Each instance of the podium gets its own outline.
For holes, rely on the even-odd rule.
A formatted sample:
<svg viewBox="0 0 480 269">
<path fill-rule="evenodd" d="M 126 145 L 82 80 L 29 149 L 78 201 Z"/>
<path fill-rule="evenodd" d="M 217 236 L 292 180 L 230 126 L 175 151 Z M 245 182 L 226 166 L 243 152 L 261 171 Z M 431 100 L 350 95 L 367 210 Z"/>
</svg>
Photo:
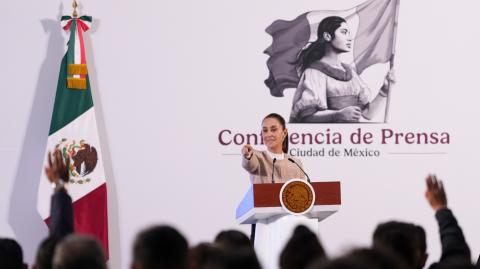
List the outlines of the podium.
<svg viewBox="0 0 480 269">
<path fill-rule="evenodd" d="M 311 182 L 315 194 L 315 198 L 313 206 L 310 211 L 302 215 L 294 215 L 289 213 L 282 207 L 280 199 L 280 192 L 284 183 L 266 184 L 252 184 L 236 210 L 236 219 L 239 224 L 256 224 L 255 241 L 255 249 L 259 259 L 264 269 L 276 269 L 280 267 L 278 263 L 280 254 L 296 226 L 301 224 L 307 226 L 310 230 L 318 235 L 318 223 L 339 210 L 341 202 L 341 195 L 340 182 L 336 181 L 332 182 Z"/>
</svg>

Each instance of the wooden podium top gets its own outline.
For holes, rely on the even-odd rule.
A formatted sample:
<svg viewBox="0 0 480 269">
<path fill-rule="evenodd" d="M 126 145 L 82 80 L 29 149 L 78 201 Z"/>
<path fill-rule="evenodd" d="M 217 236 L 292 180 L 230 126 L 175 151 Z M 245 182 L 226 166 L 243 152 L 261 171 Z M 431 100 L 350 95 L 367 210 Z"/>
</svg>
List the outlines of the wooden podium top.
<svg viewBox="0 0 480 269">
<path fill-rule="evenodd" d="M 237 207 L 236 216 L 237 221 L 242 224 L 255 223 L 259 220 L 266 219 L 279 214 L 289 214 L 281 207 L 280 196 L 280 191 L 284 183 L 275 183 L 273 184 L 253 184 L 247 192 L 239 206 Z M 321 220 L 338 211 L 341 201 L 341 190 L 339 181 L 334 181 L 330 182 L 310 182 L 315 192 L 315 200 L 313 208 L 309 213 L 304 215 Z"/>
</svg>

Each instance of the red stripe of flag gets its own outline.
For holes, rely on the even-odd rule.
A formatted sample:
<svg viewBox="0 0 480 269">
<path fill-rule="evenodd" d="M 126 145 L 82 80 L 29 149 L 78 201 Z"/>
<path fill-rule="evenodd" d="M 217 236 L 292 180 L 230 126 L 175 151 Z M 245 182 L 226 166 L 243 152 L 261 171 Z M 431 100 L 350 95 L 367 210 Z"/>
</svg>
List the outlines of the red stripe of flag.
<svg viewBox="0 0 480 269">
<path fill-rule="evenodd" d="M 91 235 L 100 241 L 104 249 L 107 260 L 109 256 L 108 233 L 108 222 L 107 199 L 107 192 L 106 183 L 103 183 L 102 185 L 73 203 L 75 232 Z"/>
<path fill-rule="evenodd" d="M 107 194 L 106 183 L 104 183 L 97 188 L 73 203 L 74 225 L 75 233 L 90 235 L 99 240 L 103 247 L 107 260 L 109 256 L 108 231 L 108 222 L 107 199 Z M 50 217 L 44 220 L 48 227 L 50 222 Z"/>
<path fill-rule="evenodd" d="M 83 38 L 83 30 L 81 24 L 83 24 L 84 23 L 80 21 L 82 20 L 76 19 L 77 23 L 77 31 L 79 39 L 80 47 L 80 63 L 82 64 L 86 64 L 85 50 Z M 81 74 L 80 77 L 81 78 L 85 78 L 85 75 Z"/>
</svg>

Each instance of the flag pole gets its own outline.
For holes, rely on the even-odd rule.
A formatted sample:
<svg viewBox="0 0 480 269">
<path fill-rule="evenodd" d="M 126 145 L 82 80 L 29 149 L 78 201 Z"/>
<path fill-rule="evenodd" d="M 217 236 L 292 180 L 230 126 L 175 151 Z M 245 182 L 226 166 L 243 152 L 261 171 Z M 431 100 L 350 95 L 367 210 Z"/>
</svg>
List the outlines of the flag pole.
<svg viewBox="0 0 480 269">
<path fill-rule="evenodd" d="M 398 20 L 399 8 L 400 0 L 397 0 L 396 7 L 394 25 L 393 33 L 393 37 L 392 52 L 390 60 L 390 71 L 394 68 L 395 50 L 398 24 Z M 391 94 L 392 93 L 391 88 L 392 85 L 389 85 L 389 93 L 388 93 L 386 102 L 384 119 L 384 123 L 387 123 L 388 121 L 389 108 L 390 104 Z"/>
<path fill-rule="evenodd" d="M 76 1 L 77 0 L 74 0 L 72 4 L 73 10 L 72 16 L 73 18 L 77 18 L 78 16 L 77 11 L 76 9 L 78 5 Z"/>
</svg>

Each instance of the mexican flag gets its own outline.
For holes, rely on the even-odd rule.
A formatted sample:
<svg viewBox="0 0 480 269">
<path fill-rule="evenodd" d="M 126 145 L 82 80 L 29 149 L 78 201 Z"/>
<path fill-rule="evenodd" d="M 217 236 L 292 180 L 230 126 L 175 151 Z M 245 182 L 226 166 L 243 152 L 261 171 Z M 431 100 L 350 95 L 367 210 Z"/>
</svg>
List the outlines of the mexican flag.
<svg viewBox="0 0 480 269">
<path fill-rule="evenodd" d="M 363 70 L 376 63 L 385 63 L 391 61 L 394 54 L 395 34 L 395 27 L 399 4 L 399 0 L 368 0 L 362 4 L 347 10 L 327 10 L 313 11 L 302 14 L 292 21 L 278 20 L 274 21 L 265 31 L 272 36 L 272 44 L 263 52 L 269 55 L 267 66 L 269 70 L 269 76 L 264 82 L 270 90 L 271 95 L 279 97 L 283 96 L 283 91 L 287 88 L 296 88 L 300 79 L 295 63 L 300 52 L 312 42 L 317 41 L 317 31 L 319 23 L 328 16 L 339 16 L 345 18 L 354 38 L 352 51 L 343 55 L 343 62 L 355 64 L 357 73 L 361 74 Z"/>
<path fill-rule="evenodd" d="M 84 33 L 90 28 L 92 18 L 88 16 L 73 18 L 69 16 L 62 16 L 61 21 L 63 29 L 70 32 L 66 53 L 62 60 L 50 128 L 44 163 L 44 168 L 48 162 L 48 152 L 52 152 L 58 147 L 62 152 L 64 157 L 71 157 L 69 171 L 71 180 L 67 186 L 68 192 L 72 198 L 73 204 L 75 233 L 92 235 L 101 242 L 108 258 L 108 237 L 107 196 L 106 181 L 93 101 L 85 55 L 85 46 L 83 38 Z M 42 169 L 38 197 L 37 208 L 42 218 L 48 223 L 50 211 L 50 201 L 53 190 Z"/>
</svg>

